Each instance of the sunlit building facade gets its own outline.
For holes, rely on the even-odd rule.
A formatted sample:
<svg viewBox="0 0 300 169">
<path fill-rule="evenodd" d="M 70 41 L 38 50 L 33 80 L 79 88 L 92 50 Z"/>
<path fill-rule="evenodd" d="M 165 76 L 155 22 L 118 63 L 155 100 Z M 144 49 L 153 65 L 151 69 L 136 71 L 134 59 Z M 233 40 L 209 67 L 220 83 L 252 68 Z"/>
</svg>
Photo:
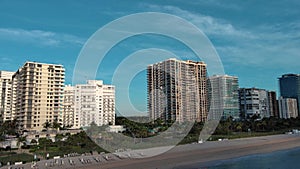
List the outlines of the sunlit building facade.
<svg viewBox="0 0 300 169">
<path fill-rule="evenodd" d="M 164 121 L 176 121 L 180 122 L 187 121 L 206 121 L 208 112 L 207 82 L 207 74 L 206 65 L 204 62 L 186 61 L 178 60 L 173 58 L 147 66 L 147 82 L 148 104 L 148 110 L 150 118 L 153 120 L 160 118 Z"/>
<path fill-rule="evenodd" d="M 0 122 L 9 121 L 9 120 L 13 120 L 13 116 L 11 111 L 12 91 L 12 77 L 14 73 L 15 72 L 5 71 L 0 71 Z"/>
<path fill-rule="evenodd" d="M 12 102 L 12 110 L 13 116 L 17 121 L 18 126 L 20 131 L 29 130 L 41 131 L 43 128 L 43 124 L 56 122 L 61 124 L 62 122 L 63 106 L 62 108 L 63 98 L 63 91 L 65 76 L 65 68 L 61 65 L 55 64 L 51 64 L 32 62 L 27 62 L 12 76 L 12 93 L 13 97 Z"/>
<path fill-rule="evenodd" d="M 75 104 L 74 123 L 73 128 L 78 128 L 90 126 L 91 123 L 94 123 L 99 126 L 106 125 L 115 125 L 115 87 L 112 85 L 107 85 L 103 84 L 103 81 L 99 80 L 88 80 L 86 84 L 77 84 L 75 87 Z"/>
<path fill-rule="evenodd" d="M 74 125 L 74 120 L 75 102 L 75 90 L 74 86 L 68 85 L 67 84 L 64 88 L 64 94 L 63 99 L 64 97 L 63 104 L 63 126 L 67 128 L 72 128 Z"/>
</svg>

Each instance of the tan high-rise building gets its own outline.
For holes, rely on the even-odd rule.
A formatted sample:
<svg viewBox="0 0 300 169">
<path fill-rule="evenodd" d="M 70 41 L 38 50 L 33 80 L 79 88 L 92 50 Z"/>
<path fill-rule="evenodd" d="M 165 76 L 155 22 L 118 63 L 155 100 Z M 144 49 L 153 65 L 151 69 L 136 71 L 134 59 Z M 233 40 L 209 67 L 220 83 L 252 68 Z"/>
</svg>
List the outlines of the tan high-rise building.
<svg viewBox="0 0 300 169">
<path fill-rule="evenodd" d="M 14 118 L 17 118 L 19 130 L 34 130 L 39 131 L 43 129 L 43 125 L 47 122 L 51 123 L 56 122 L 62 123 L 62 119 L 63 109 L 62 105 L 63 101 L 63 91 L 65 74 L 65 70 L 62 65 L 41 63 L 31 62 L 27 62 L 12 76 L 13 91 L 12 110 Z"/>
<path fill-rule="evenodd" d="M 207 75 L 206 64 L 203 62 L 187 61 L 183 61 L 175 59 L 169 59 L 164 61 L 147 66 L 148 99 L 148 109 L 149 115 L 152 120 L 159 118 L 165 121 L 176 121 L 180 122 L 187 121 L 206 121 L 208 112 L 207 81 Z"/>
<path fill-rule="evenodd" d="M 63 126 L 69 128 L 73 127 L 74 125 L 74 116 L 75 98 L 75 90 L 74 86 L 66 85 L 64 88 L 64 93 L 63 110 Z"/>
<path fill-rule="evenodd" d="M 11 109 L 12 90 L 12 76 L 14 73 L 15 72 L 4 71 L 0 71 L 0 122 L 11 120 L 13 119 Z"/>
</svg>

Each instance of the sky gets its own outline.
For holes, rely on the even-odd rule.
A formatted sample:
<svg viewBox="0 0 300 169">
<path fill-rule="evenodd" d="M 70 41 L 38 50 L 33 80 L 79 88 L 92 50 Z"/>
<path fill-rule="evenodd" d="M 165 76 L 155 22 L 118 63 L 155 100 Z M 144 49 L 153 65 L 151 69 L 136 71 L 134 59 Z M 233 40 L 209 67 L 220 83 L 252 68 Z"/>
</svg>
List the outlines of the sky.
<svg viewBox="0 0 300 169">
<path fill-rule="evenodd" d="M 27 61 L 63 64 L 66 70 L 66 84 L 72 84 L 73 72 L 78 57 L 87 40 L 100 28 L 121 17 L 132 14 L 144 12 L 162 12 L 180 17 L 190 22 L 200 29 L 207 37 L 215 48 L 222 62 L 226 74 L 239 77 L 239 87 L 254 87 L 278 91 L 278 82 L 277 78 L 286 73 L 300 73 L 300 2 L 296 0 L 280 0 L 270 1 L 248 0 L 243 1 L 237 0 L 198 0 L 192 1 L 166 0 L 162 1 L 156 0 L 149 1 L 141 0 L 104 0 L 98 1 L 80 0 L 76 1 L 68 0 L 60 1 L 56 0 L 50 1 L 27 0 L 29 1 L 0 0 L 0 70 L 15 71 Z M 194 53 L 187 47 L 179 41 L 163 36 L 146 34 L 131 37 L 115 45 L 106 55 L 98 68 L 96 79 L 102 80 L 107 84 L 112 83 L 113 73 L 121 62 L 129 55 L 139 50 L 151 48 L 157 48 L 167 50 L 186 59 L 195 59 Z M 139 111 L 146 111 L 146 76 L 145 71 L 140 71 L 130 84 L 129 91 L 130 101 L 137 111 L 132 112 L 128 105 L 117 97 L 117 102 L 120 106 L 118 111 L 125 115 L 132 114 L 139 115 Z M 82 78 L 82 83 L 87 79 Z M 183 25 L 175 25 L 179 28 Z M 86 78 L 91 76 L 86 74 Z"/>
</svg>

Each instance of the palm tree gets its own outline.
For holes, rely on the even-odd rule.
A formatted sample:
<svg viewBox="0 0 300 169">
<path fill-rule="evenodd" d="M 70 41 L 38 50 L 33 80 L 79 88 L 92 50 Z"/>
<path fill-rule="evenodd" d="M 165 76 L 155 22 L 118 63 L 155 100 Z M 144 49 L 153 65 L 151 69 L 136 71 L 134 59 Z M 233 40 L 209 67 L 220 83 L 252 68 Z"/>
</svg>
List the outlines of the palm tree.
<svg viewBox="0 0 300 169">
<path fill-rule="evenodd" d="M 51 123 L 47 121 L 43 124 L 43 126 L 48 132 L 48 128 L 52 127 L 51 126 Z"/>
<path fill-rule="evenodd" d="M 60 141 L 65 137 L 63 134 L 56 134 L 55 138 L 55 142 Z"/>
<path fill-rule="evenodd" d="M 58 129 L 62 128 L 61 127 L 60 124 L 56 121 L 55 120 L 52 124 L 52 128 L 57 130 Z"/>
<path fill-rule="evenodd" d="M 20 150 L 22 145 L 23 143 L 23 145 L 26 144 L 26 136 L 22 137 L 21 135 L 20 137 L 18 137 L 17 141 L 17 145 Z"/>
<path fill-rule="evenodd" d="M 32 139 L 30 143 L 36 145 L 37 143 L 38 142 L 34 139 Z"/>
</svg>

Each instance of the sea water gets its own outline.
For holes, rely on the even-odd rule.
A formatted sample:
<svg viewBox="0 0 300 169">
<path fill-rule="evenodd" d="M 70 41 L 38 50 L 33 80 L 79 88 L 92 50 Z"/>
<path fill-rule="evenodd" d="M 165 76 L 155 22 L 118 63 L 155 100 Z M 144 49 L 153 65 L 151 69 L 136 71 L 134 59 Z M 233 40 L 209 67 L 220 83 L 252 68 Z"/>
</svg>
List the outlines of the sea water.
<svg viewBox="0 0 300 169">
<path fill-rule="evenodd" d="M 253 155 L 238 158 L 227 160 L 217 162 L 207 167 L 201 167 L 199 168 L 216 169 L 300 169 L 300 148 L 295 148 L 297 149 L 293 149 L 278 151 L 272 153 Z"/>
</svg>

